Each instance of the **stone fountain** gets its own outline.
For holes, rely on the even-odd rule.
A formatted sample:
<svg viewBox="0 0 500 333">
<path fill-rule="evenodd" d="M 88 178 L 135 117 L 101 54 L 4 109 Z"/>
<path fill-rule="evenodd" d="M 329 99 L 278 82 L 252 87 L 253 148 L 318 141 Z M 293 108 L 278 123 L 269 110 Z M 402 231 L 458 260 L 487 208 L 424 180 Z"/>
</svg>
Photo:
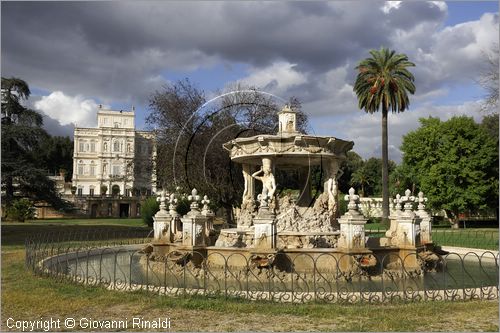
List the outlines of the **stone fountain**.
<svg viewBox="0 0 500 333">
<path fill-rule="evenodd" d="M 359 198 L 352 187 L 344 199 L 348 201 L 348 211 L 341 217 L 339 213 L 338 182 L 340 165 L 353 145 L 353 141 L 347 141 L 332 137 L 306 135 L 298 132 L 296 112 L 286 106 L 279 112 L 279 132 L 274 135 L 258 135 L 246 138 L 237 138 L 223 145 L 233 162 L 242 164 L 244 187 L 241 208 L 237 217 L 237 227 L 222 229 L 218 236 L 213 227 L 214 213 L 208 208 L 209 200 L 206 196 L 202 199 L 195 188 L 188 198 L 191 202 L 190 211 L 181 218 L 176 212 L 176 195 L 163 192 L 159 195 L 160 210 L 154 218 L 154 229 L 153 254 L 158 258 L 169 256 L 175 260 L 197 253 L 213 264 L 227 266 L 226 258 L 232 257 L 232 266 L 246 266 L 250 260 L 273 262 L 277 253 L 283 254 L 293 262 L 297 261 L 296 269 L 311 269 L 306 262 L 300 267 L 300 255 L 306 255 L 310 258 L 318 258 L 325 254 L 338 258 L 337 264 L 346 267 L 359 267 L 361 262 L 368 262 L 374 265 L 375 258 L 392 254 L 400 258 L 413 257 L 405 266 L 416 267 L 420 264 L 418 254 L 432 244 L 429 215 L 425 210 L 423 192 L 416 198 L 408 191 L 396 199 L 396 211 L 391 218 L 391 226 L 385 237 L 373 239 L 365 235 L 365 225 L 367 221 L 359 211 Z M 293 198 L 288 195 L 279 197 L 275 194 L 278 187 L 275 176 L 277 168 L 285 172 L 292 170 L 299 175 L 299 198 Z M 316 166 L 321 168 L 323 183 L 321 194 L 313 195 L 311 189 L 311 169 Z M 325 261 L 324 265 L 327 269 L 333 263 Z M 413 211 L 413 203 L 418 203 L 418 210 Z M 256 194 L 257 183 L 263 188 Z"/>
</svg>

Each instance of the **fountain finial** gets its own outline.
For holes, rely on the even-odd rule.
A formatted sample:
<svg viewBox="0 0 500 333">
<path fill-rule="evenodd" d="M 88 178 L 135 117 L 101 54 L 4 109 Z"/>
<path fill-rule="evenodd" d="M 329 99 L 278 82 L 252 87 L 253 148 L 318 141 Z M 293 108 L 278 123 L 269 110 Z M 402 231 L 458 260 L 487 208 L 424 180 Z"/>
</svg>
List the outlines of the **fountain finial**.
<svg viewBox="0 0 500 333">
<path fill-rule="evenodd" d="M 203 204 L 202 211 L 203 212 L 208 213 L 206 212 L 210 212 L 210 209 L 208 205 L 209 205 L 211 201 L 209 200 L 207 195 L 206 194 L 203 198 L 203 200 L 201 200 L 201 204 Z"/>
<path fill-rule="evenodd" d="M 356 195 L 353 187 L 351 187 L 348 192 L 349 194 L 344 197 L 344 200 L 349 200 L 348 207 L 349 211 L 357 211 L 358 207 L 357 203 L 359 202 L 359 195 Z"/>
<path fill-rule="evenodd" d="M 418 209 L 420 211 L 424 211 L 425 209 L 425 204 L 423 204 L 429 200 L 425 197 L 424 198 L 424 194 L 421 190 L 418 194 L 418 198 L 415 199 L 415 200 L 418 204 L 417 210 Z"/>
<path fill-rule="evenodd" d="M 191 201 L 191 205 L 190 206 L 191 210 L 198 210 L 199 206 L 198 202 L 200 199 L 200 195 L 199 197 L 198 192 L 194 187 L 192 191 L 191 190 L 191 195 L 188 196 L 188 200 Z"/>
<path fill-rule="evenodd" d="M 163 188 L 158 197 L 157 196 L 157 201 L 160 202 L 160 207 L 159 207 L 161 211 L 166 211 L 166 205 L 165 203 L 168 199 L 169 194 Z"/>
<path fill-rule="evenodd" d="M 279 113 L 278 112 L 279 118 L 279 133 L 288 133 L 297 134 L 296 119 L 296 112 L 287 104 L 285 104 L 285 105 Z"/>
</svg>

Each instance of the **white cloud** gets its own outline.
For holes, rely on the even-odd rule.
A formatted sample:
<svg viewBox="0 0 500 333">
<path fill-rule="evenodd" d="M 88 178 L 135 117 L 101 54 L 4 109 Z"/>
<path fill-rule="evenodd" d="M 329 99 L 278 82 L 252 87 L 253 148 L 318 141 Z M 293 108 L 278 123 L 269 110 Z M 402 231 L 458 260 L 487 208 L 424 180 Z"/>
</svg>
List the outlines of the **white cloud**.
<svg viewBox="0 0 500 333">
<path fill-rule="evenodd" d="M 382 11 L 387 14 L 388 13 L 392 10 L 391 9 L 395 8 L 395 9 L 399 8 L 402 1 L 386 1 L 382 7 Z"/>
<path fill-rule="evenodd" d="M 296 86 L 307 82 L 306 75 L 296 70 L 296 64 L 292 64 L 284 61 L 280 61 L 274 63 L 267 67 L 257 69 L 253 69 L 249 75 L 239 81 L 245 84 L 263 89 L 280 96 L 290 89 Z"/>
<path fill-rule="evenodd" d="M 80 95 L 72 97 L 66 95 L 60 91 L 56 91 L 47 96 L 42 96 L 40 100 L 34 103 L 34 107 L 50 117 L 58 121 L 62 125 L 75 124 L 82 127 L 92 127 L 96 126 L 97 103 L 91 99 L 86 99 Z"/>
<path fill-rule="evenodd" d="M 311 124 L 324 135 L 332 135 L 345 140 L 352 140 L 355 144 L 353 150 L 365 158 L 381 156 L 381 113 L 368 114 L 359 112 L 325 124 L 324 120 L 318 124 Z M 483 114 L 479 112 L 480 106 L 480 101 L 469 101 L 459 105 L 444 105 L 440 106 L 424 105 L 416 109 L 397 114 L 390 114 L 388 121 L 389 143 L 390 158 L 399 163 L 401 159 L 399 148 L 402 142 L 403 136 L 410 131 L 417 129 L 420 125 L 419 118 L 437 117 L 444 121 L 456 116 L 465 115 L 474 118 L 477 122 L 481 121 Z"/>
</svg>

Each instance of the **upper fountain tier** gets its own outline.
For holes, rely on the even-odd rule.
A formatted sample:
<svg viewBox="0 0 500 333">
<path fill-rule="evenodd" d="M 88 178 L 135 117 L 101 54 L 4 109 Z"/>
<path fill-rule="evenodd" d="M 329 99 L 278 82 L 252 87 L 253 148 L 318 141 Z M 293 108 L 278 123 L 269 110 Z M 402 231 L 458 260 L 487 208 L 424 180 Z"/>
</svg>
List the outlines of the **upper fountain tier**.
<svg viewBox="0 0 500 333">
<path fill-rule="evenodd" d="M 222 145 L 230 154 L 231 160 L 235 162 L 254 165 L 262 165 L 262 158 L 272 158 L 274 161 L 274 165 L 282 166 L 315 165 L 336 160 L 342 160 L 346 158 L 346 152 L 353 148 L 354 143 L 333 137 L 315 136 L 302 134 L 297 129 L 296 116 L 296 112 L 286 105 L 279 113 L 279 127 L 277 135 L 257 135 L 252 137 L 240 138 L 234 139 Z"/>
</svg>

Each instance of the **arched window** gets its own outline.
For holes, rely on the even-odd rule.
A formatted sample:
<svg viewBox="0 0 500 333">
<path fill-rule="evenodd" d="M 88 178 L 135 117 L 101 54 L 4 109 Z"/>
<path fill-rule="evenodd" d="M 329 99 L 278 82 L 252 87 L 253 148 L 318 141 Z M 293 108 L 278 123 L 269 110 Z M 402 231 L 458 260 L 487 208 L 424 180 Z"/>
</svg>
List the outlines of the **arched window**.
<svg viewBox="0 0 500 333">
<path fill-rule="evenodd" d="M 80 160 L 78 164 L 78 175 L 83 175 L 84 173 L 84 165 L 82 160 Z"/>
<path fill-rule="evenodd" d="M 115 152 L 119 152 L 120 150 L 120 143 L 119 141 L 115 141 L 113 145 L 113 151 Z"/>
</svg>

